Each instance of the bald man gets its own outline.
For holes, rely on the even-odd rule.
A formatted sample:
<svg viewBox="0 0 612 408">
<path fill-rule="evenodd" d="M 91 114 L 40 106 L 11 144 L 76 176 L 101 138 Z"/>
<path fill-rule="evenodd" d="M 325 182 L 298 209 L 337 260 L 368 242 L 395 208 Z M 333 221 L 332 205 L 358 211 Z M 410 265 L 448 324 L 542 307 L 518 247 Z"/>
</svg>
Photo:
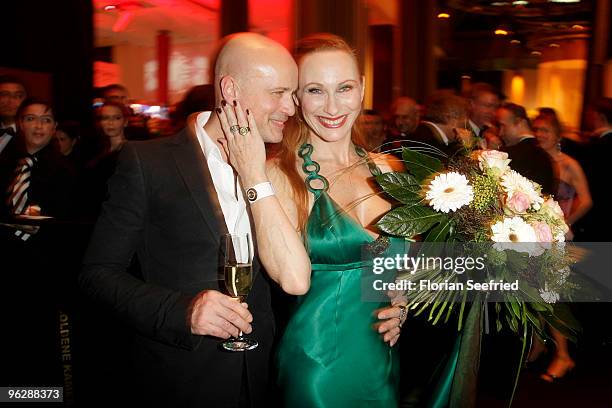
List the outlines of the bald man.
<svg viewBox="0 0 612 408">
<path fill-rule="evenodd" d="M 415 100 L 409 97 L 402 96 L 395 99 L 391 108 L 395 129 L 401 136 L 406 137 L 415 131 L 419 123 L 419 111 L 418 106 Z"/>
<path fill-rule="evenodd" d="M 381 150 L 389 152 L 396 155 L 401 156 L 401 148 L 407 141 L 415 131 L 419 123 L 419 107 L 415 100 L 406 96 L 400 96 L 395 99 L 391 105 L 390 110 L 392 121 L 386 137 L 384 146 Z"/>
<path fill-rule="evenodd" d="M 246 206 L 244 192 L 247 188 L 261 188 L 263 175 L 255 172 L 249 177 L 241 172 L 238 180 L 227 159 L 219 113 L 202 112 L 191 116 L 185 129 L 171 138 L 126 144 L 122 150 L 115 174 L 109 182 L 110 198 L 104 205 L 85 257 L 79 285 L 89 297 L 112 312 L 131 332 L 130 368 L 126 387 L 134 406 L 207 407 L 267 406 L 269 360 L 274 328 L 268 282 L 260 268 L 259 257 L 253 258 L 253 284 L 245 305 L 230 298 L 219 279 L 220 237 L 227 232 L 255 233 L 253 225 L 275 218 L 257 205 L 267 201 L 273 209 L 276 198 L 264 189 L 258 192 L 265 198 Z M 264 142 L 278 142 L 282 139 L 284 123 L 295 111 L 291 96 L 297 85 L 297 67 L 289 53 L 279 44 L 260 35 L 244 33 L 230 37 L 219 51 L 215 67 L 215 90 L 217 107 L 233 105 L 234 101 L 247 108 Z M 244 352 L 225 352 L 221 346 L 222 340 L 238 335 L 239 329 L 259 343 L 257 348 Z M 127 267 L 136 254 L 141 270 L 135 274 L 127 273 Z M 260 145 L 252 158 L 259 160 Z M 302 293 L 306 288 L 300 288 L 293 293 Z M 284 289 L 292 285 L 280 282 Z"/>
</svg>

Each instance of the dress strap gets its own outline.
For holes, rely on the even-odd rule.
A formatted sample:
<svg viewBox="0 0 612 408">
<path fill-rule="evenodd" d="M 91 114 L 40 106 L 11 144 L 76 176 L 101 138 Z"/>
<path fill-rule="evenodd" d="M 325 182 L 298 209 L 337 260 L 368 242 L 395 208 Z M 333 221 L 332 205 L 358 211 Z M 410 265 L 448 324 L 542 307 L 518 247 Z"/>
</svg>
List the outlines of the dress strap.
<svg viewBox="0 0 612 408">
<path fill-rule="evenodd" d="M 361 146 L 355 145 L 355 150 L 358 156 L 359 156 L 365 159 L 368 166 L 368 168 L 371 174 L 375 177 L 376 177 L 382 174 L 382 172 L 378 166 L 373 162 L 366 151 Z"/>
<path fill-rule="evenodd" d="M 303 159 L 302 169 L 306 175 L 305 183 L 308 190 L 317 196 L 321 194 L 321 192 L 329 190 L 329 181 L 323 176 L 319 174 L 320 166 L 316 161 L 312 160 L 311 155 L 313 151 L 313 147 L 310 143 L 305 143 L 299 148 L 298 153 L 299 157 Z M 366 161 L 370 173 L 375 177 L 380 175 L 383 173 L 380 169 L 371 159 L 366 151 L 360 146 L 355 145 L 355 150 L 358 155 Z M 323 186 L 322 188 L 316 188 L 312 186 L 312 181 L 318 180 L 322 182 Z"/>
<path fill-rule="evenodd" d="M 320 166 L 317 162 L 312 160 L 311 155 L 313 151 L 313 147 L 310 143 L 305 143 L 299 148 L 298 153 L 299 157 L 303 159 L 302 169 L 306 175 L 305 182 L 307 189 L 317 197 L 323 192 L 328 190 L 329 186 L 328 180 L 323 176 L 319 174 Z M 323 185 L 322 189 L 313 187 L 312 182 L 316 180 L 320 181 Z"/>
</svg>

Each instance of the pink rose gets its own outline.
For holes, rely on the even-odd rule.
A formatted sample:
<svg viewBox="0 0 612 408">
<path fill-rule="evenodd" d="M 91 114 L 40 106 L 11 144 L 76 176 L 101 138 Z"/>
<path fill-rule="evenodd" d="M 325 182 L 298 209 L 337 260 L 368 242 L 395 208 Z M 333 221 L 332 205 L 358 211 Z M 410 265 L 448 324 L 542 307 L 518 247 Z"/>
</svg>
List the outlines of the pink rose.
<svg viewBox="0 0 612 408">
<path fill-rule="evenodd" d="M 533 227 L 536 233 L 536 237 L 538 242 L 543 242 L 548 243 L 553 242 L 553 237 L 552 232 L 549 226 L 544 222 L 539 221 L 532 224 L 532 228 Z"/>
<path fill-rule="evenodd" d="M 508 208 L 516 213 L 523 213 L 530 207 L 531 203 L 528 195 L 520 191 L 516 191 L 507 201 L 506 204 Z"/>
</svg>

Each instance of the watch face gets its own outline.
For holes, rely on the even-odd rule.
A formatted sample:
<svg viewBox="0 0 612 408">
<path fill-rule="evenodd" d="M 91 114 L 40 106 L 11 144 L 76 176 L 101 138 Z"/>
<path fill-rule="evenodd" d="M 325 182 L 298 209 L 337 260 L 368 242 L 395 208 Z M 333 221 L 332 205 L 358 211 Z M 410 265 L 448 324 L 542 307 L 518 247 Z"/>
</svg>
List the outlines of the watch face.
<svg viewBox="0 0 612 408">
<path fill-rule="evenodd" d="M 257 198 L 257 191 L 254 189 L 253 188 L 249 188 L 247 191 L 247 199 L 252 202 L 256 200 Z"/>
</svg>

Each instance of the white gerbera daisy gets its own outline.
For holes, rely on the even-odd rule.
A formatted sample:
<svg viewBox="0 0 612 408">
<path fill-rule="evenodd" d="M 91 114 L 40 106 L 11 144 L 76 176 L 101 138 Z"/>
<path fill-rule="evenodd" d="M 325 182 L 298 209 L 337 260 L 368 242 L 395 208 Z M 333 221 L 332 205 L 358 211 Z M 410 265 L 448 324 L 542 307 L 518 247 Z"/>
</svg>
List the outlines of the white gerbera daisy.
<svg viewBox="0 0 612 408">
<path fill-rule="evenodd" d="M 467 179 L 464 175 L 454 172 L 440 174 L 433 179 L 430 184 L 426 194 L 426 198 L 431 206 L 437 211 L 447 213 L 450 211 L 454 211 L 463 206 L 470 204 L 473 199 L 474 194 L 473 189 L 469 184 Z"/>
<path fill-rule="evenodd" d="M 492 240 L 495 242 L 537 242 L 536 232 L 531 225 L 526 222 L 519 216 L 516 216 L 511 218 L 506 217 L 503 220 L 496 223 L 491 227 L 493 233 Z"/>
<path fill-rule="evenodd" d="M 518 216 L 510 218 L 507 217 L 491 226 L 492 234 L 491 240 L 495 242 L 494 248 L 501 250 L 509 249 L 519 252 L 525 252 L 532 256 L 539 256 L 544 250 L 537 242 L 537 237 L 535 229 L 530 225 Z"/>
<path fill-rule="evenodd" d="M 501 184 L 507 195 L 508 200 L 510 200 L 515 192 L 520 192 L 526 195 L 531 203 L 531 207 L 536 210 L 540 208 L 544 200 L 538 190 L 539 185 L 535 183 L 513 170 L 510 170 L 503 175 L 501 179 Z"/>
</svg>

